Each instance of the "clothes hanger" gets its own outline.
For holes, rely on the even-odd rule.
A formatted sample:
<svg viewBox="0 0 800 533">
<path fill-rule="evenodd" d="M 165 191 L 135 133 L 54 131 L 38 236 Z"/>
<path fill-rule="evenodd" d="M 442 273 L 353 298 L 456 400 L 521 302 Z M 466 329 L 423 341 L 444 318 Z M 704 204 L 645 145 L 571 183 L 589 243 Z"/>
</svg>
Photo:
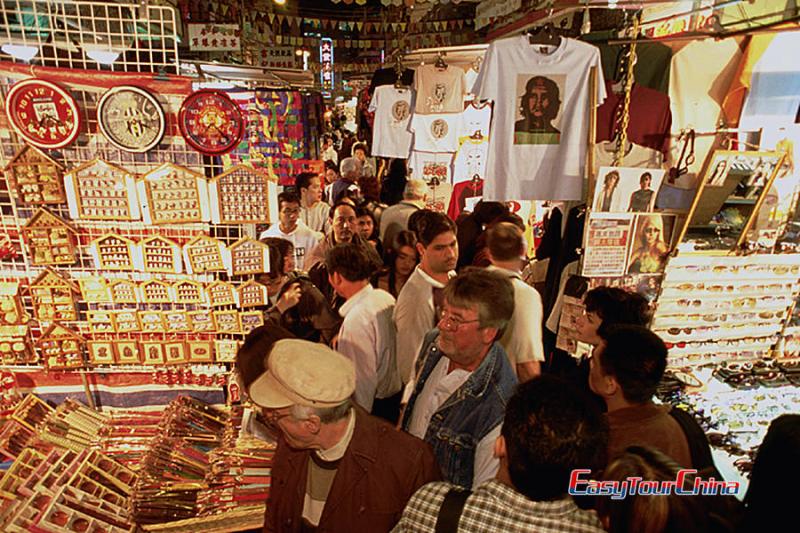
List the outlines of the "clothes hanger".
<svg viewBox="0 0 800 533">
<path fill-rule="evenodd" d="M 561 42 L 561 38 L 555 31 L 554 25 L 552 23 L 553 8 L 551 3 L 546 19 L 548 21 L 543 25 L 531 29 L 526 32 L 530 44 L 558 46 Z"/>
<path fill-rule="evenodd" d="M 435 62 L 435 67 L 438 69 L 447 69 L 448 66 L 444 59 L 444 54 L 443 52 L 439 52 L 437 56 L 437 58 Z"/>
</svg>

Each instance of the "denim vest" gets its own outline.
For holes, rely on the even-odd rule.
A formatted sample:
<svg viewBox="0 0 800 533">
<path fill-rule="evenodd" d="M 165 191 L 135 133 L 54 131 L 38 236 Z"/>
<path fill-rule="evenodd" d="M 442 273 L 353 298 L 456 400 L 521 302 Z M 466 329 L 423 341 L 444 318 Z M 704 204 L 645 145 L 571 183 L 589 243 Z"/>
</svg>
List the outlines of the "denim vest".
<svg viewBox="0 0 800 533">
<path fill-rule="evenodd" d="M 432 446 L 444 479 L 466 488 L 472 488 L 475 454 L 478 443 L 495 427 L 503 421 L 507 402 L 518 382 L 509 362 L 508 357 L 499 342 L 495 342 L 480 365 L 474 370 L 465 383 L 454 392 L 431 418 L 423 440 Z M 425 336 L 420 356 L 422 366 L 412 395 L 404 412 L 403 429 L 408 430 L 415 403 L 433 370 L 444 354 L 435 344 L 440 330 L 434 329 Z"/>
</svg>

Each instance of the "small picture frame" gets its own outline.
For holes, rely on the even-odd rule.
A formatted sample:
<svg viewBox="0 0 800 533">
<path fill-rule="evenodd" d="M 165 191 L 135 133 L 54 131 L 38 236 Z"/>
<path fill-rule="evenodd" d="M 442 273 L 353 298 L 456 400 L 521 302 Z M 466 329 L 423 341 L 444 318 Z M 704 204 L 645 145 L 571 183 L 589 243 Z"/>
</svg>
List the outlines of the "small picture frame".
<svg viewBox="0 0 800 533">
<path fill-rule="evenodd" d="M 163 314 L 167 332 L 186 332 L 191 331 L 187 314 L 183 311 L 168 311 Z"/>
<path fill-rule="evenodd" d="M 240 343 L 235 340 L 230 340 L 225 339 L 214 341 L 215 358 L 216 362 L 234 362 L 239 348 Z"/>
<path fill-rule="evenodd" d="M 192 331 L 198 333 L 213 333 L 216 329 L 213 317 L 212 312 L 207 310 L 201 310 L 188 313 Z"/>
<path fill-rule="evenodd" d="M 216 331 L 219 333 L 239 333 L 241 330 L 241 325 L 239 319 L 239 312 L 235 310 L 230 310 L 228 311 L 214 311 L 213 313 L 214 321 L 216 325 Z"/>
<path fill-rule="evenodd" d="M 91 311 L 87 311 L 87 320 L 89 324 L 90 331 L 93 333 L 114 333 L 115 331 L 113 320 L 111 312 L 103 310 L 93 310 Z"/>
<path fill-rule="evenodd" d="M 123 341 L 116 341 L 115 346 L 116 364 L 132 364 L 137 365 L 141 363 L 139 344 L 133 340 L 127 340 Z"/>
<path fill-rule="evenodd" d="M 143 355 L 143 364 L 148 365 L 153 365 L 164 364 L 165 360 L 164 345 L 162 341 L 146 341 L 141 343 L 141 351 Z"/>
<path fill-rule="evenodd" d="M 129 310 L 127 311 L 119 311 L 115 313 L 113 317 L 115 326 L 116 332 L 123 333 L 139 331 L 141 328 L 136 310 Z"/>
<path fill-rule="evenodd" d="M 89 341 L 87 344 L 88 348 L 89 362 L 92 365 L 103 365 L 112 364 L 115 362 L 114 353 L 114 346 L 112 341 L 107 341 Z"/>
<path fill-rule="evenodd" d="M 141 326 L 141 331 L 147 333 L 162 333 L 166 332 L 165 324 L 164 322 L 162 313 L 158 311 L 138 311 L 139 319 Z"/>
<path fill-rule="evenodd" d="M 164 345 L 164 349 L 165 363 L 169 365 L 176 364 L 182 364 L 188 362 L 185 343 L 181 342 L 169 342 Z"/>
<path fill-rule="evenodd" d="M 211 341 L 187 341 L 188 349 L 188 359 L 190 363 L 208 363 L 213 362 L 213 345 Z"/>
<path fill-rule="evenodd" d="M 247 334 L 256 328 L 264 325 L 264 314 L 260 311 L 249 311 L 240 313 L 241 333 Z"/>
</svg>

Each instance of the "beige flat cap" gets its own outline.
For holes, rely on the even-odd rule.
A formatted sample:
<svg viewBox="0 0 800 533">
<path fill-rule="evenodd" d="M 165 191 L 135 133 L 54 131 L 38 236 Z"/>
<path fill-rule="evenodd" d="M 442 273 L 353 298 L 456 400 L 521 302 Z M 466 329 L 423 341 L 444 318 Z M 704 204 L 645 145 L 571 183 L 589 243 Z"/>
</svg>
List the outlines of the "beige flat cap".
<svg viewBox="0 0 800 533">
<path fill-rule="evenodd" d="M 262 407 L 271 408 L 281 408 L 297 404 L 313 407 L 333 407 L 339 405 L 352 395 L 355 389 L 355 368 L 350 360 L 322 344 L 296 339 L 284 339 L 275 343 L 269 355 L 267 363 L 267 371 L 256 379 L 249 388 L 249 395 L 253 402 Z"/>
</svg>

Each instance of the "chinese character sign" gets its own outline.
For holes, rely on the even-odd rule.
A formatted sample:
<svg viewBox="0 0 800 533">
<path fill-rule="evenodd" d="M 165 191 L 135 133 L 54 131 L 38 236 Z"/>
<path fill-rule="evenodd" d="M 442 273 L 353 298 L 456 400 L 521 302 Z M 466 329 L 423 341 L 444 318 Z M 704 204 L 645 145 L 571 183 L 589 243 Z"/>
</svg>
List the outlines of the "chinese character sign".
<svg viewBox="0 0 800 533">
<path fill-rule="evenodd" d="M 334 73 L 333 69 L 334 59 L 334 48 L 332 39 L 328 38 L 322 38 L 320 41 L 320 78 L 322 89 L 325 91 L 329 91 L 333 89 L 334 85 Z"/>
<path fill-rule="evenodd" d="M 265 48 L 260 51 L 260 66 L 266 67 L 283 68 L 296 68 L 296 59 L 295 48 L 291 46 L 274 46 L 269 48 Z"/>
<path fill-rule="evenodd" d="M 239 24 L 217 24 L 210 23 L 206 24 L 188 24 L 189 45 L 191 50 L 196 51 L 239 51 L 241 44 L 241 38 Z"/>
</svg>

